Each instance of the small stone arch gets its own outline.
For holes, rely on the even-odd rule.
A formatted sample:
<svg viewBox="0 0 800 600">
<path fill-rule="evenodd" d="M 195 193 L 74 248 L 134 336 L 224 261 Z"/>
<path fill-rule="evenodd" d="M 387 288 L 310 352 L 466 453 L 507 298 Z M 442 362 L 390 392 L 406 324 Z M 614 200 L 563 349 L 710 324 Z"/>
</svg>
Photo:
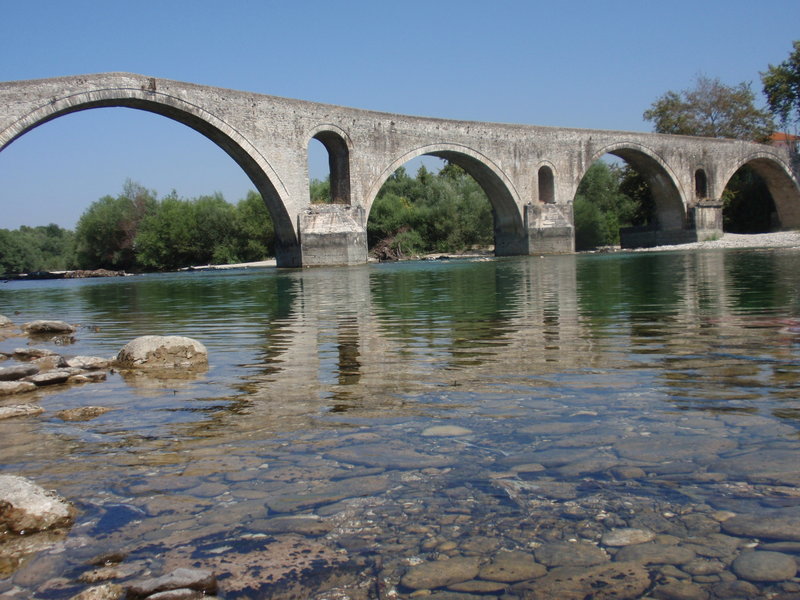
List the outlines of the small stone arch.
<svg viewBox="0 0 800 600">
<path fill-rule="evenodd" d="M 150 86 L 109 88 L 87 91 L 53 99 L 19 119 L 0 133 L 0 152 L 11 143 L 29 131 L 59 117 L 83 110 L 118 107 L 142 110 L 169 118 L 193 129 L 220 147 L 243 169 L 263 198 L 272 218 L 275 229 L 277 260 L 283 266 L 294 266 L 300 259 L 297 235 L 284 204 L 289 194 L 280 179 L 265 157 L 238 131 L 214 115 L 193 104 L 171 95 L 156 91 L 152 78 Z"/>
<path fill-rule="evenodd" d="M 328 153 L 331 190 L 331 202 L 335 204 L 352 205 L 351 190 L 350 158 L 352 143 L 346 132 L 333 124 L 325 124 L 314 128 L 308 138 L 308 142 L 315 139 L 322 143 Z"/>
<path fill-rule="evenodd" d="M 708 198 L 708 180 L 706 172 L 703 168 L 699 168 L 695 171 L 694 178 L 694 186 L 695 198 L 699 201 Z"/>
<path fill-rule="evenodd" d="M 425 155 L 433 156 L 444 159 L 462 168 L 475 179 L 486 194 L 491 205 L 494 221 L 495 255 L 508 255 L 527 254 L 527 238 L 520 209 L 519 194 L 510 180 L 494 162 L 484 155 L 464 145 L 447 143 L 422 146 L 408 151 L 396 159 L 381 172 L 369 189 L 365 202 L 367 220 L 375 199 L 383 184 L 397 169 L 412 159 Z"/>
<path fill-rule="evenodd" d="M 764 180 L 775 204 L 780 229 L 794 229 L 800 227 L 800 184 L 788 164 L 778 156 L 765 152 L 756 152 L 746 157 L 731 167 L 723 176 L 721 190 L 726 187 L 735 173 L 742 167 L 748 166 Z"/>
<path fill-rule="evenodd" d="M 663 159 L 654 151 L 640 144 L 633 142 L 620 142 L 605 147 L 596 153 L 587 164 L 586 169 L 606 154 L 611 154 L 623 159 L 637 171 L 645 180 L 648 184 L 652 193 L 656 211 L 656 228 L 662 230 L 677 230 L 686 228 L 687 203 L 685 196 L 682 192 L 676 175 Z M 585 170 L 581 177 L 585 175 Z"/>
<path fill-rule="evenodd" d="M 554 172 L 552 166 L 548 164 L 542 164 L 537 171 L 537 186 L 538 198 L 541 203 L 548 204 L 555 204 L 555 181 Z"/>
</svg>

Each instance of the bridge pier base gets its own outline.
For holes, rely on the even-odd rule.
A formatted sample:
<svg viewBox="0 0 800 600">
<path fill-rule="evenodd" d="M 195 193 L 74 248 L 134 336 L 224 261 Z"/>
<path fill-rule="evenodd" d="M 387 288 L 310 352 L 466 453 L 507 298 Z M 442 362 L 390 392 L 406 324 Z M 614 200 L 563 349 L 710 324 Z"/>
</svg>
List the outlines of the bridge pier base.
<svg viewBox="0 0 800 600">
<path fill-rule="evenodd" d="M 571 214 L 565 214 L 565 210 L 571 213 L 571 207 L 565 207 L 554 204 L 527 204 L 524 210 L 524 222 L 526 238 L 526 254 L 531 255 L 554 254 L 566 254 L 574 252 L 574 231 Z"/>
<path fill-rule="evenodd" d="M 368 261 L 365 215 L 363 208 L 339 204 L 320 204 L 308 208 L 301 212 L 298 219 L 302 267 L 350 265 L 363 264 Z"/>
</svg>

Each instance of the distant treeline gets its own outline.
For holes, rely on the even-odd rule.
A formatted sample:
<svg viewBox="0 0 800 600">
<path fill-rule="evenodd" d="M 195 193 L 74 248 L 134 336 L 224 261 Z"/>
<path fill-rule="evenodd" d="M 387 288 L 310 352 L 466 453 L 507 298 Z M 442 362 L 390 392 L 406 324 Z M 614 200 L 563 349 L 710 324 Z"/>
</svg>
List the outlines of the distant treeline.
<svg viewBox="0 0 800 600">
<path fill-rule="evenodd" d="M 44 227 L 22 227 L 16 230 L 0 230 L 0 272 L 9 273 L 101 268 L 131 272 L 171 270 L 192 265 L 217 264 L 259 261 L 274 255 L 274 232 L 269 214 L 259 194 L 251 192 L 235 205 L 229 203 L 219 194 L 181 200 L 174 192 L 158 200 L 156 193 L 128 180 L 119 196 L 104 196 L 93 203 L 81 216 L 74 232 L 52 225 Z"/>
</svg>

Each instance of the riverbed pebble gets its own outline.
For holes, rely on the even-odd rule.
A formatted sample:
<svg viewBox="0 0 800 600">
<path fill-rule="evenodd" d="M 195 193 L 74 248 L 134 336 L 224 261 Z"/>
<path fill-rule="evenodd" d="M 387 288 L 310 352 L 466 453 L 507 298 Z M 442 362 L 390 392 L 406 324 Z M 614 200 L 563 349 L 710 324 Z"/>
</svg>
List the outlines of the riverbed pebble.
<svg viewBox="0 0 800 600">
<path fill-rule="evenodd" d="M 606 546 L 627 546 L 649 542 L 654 540 L 656 536 L 655 532 L 643 529 L 629 528 L 621 528 L 619 529 L 614 529 L 606 533 L 602 536 L 601 543 Z"/>
<path fill-rule="evenodd" d="M 410 567 L 399 582 L 404 586 L 413 589 L 429 589 L 441 587 L 473 579 L 478 575 L 480 559 L 476 557 L 466 557 L 426 562 Z"/>
<path fill-rule="evenodd" d="M 178 568 L 163 576 L 136 582 L 128 587 L 127 598 L 134 599 L 147 598 L 154 594 L 168 590 L 189 589 L 209 594 L 217 593 L 217 582 L 213 572 L 203 569 Z"/>
<path fill-rule="evenodd" d="M 40 406 L 33 404 L 21 404 L 19 405 L 4 406 L 0 407 L 0 420 L 2 420 L 16 417 L 33 416 L 43 413 L 44 409 Z"/>
<path fill-rule="evenodd" d="M 766 551 L 748 551 L 741 554 L 732 564 L 733 571 L 742 579 L 753 582 L 778 582 L 787 580 L 795 576 L 798 566 L 794 557 L 782 553 Z"/>
<path fill-rule="evenodd" d="M 38 387 L 34 383 L 23 381 L 0 381 L 0 396 L 14 395 L 32 391 Z"/>
</svg>

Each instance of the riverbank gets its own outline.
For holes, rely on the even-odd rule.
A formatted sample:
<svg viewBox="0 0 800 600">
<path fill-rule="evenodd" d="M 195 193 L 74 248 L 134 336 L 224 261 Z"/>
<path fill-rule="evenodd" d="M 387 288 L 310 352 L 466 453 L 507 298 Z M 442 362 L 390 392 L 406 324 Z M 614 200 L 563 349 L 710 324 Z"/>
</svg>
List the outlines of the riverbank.
<svg viewBox="0 0 800 600">
<path fill-rule="evenodd" d="M 800 248 L 800 231 L 783 231 L 778 232 L 755 234 L 744 234 L 724 233 L 719 239 L 676 245 L 668 245 L 649 248 L 636 249 L 636 252 L 703 249 L 727 248 L 731 249 L 760 248 Z"/>
</svg>

